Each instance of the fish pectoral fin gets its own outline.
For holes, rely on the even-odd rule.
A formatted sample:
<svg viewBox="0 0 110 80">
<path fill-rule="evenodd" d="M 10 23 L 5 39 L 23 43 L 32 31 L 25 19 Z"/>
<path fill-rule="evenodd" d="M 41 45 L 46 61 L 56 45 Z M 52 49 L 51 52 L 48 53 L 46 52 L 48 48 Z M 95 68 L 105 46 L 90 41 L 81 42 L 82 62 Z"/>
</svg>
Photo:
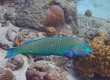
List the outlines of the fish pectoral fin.
<svg viewBox="0 0 110 80">
<path fill-rule="evenodd" d="M 68 50 L 66 53 L 67 57 L 71 59 L 74 55 L 74 54 L 72 50 L 72 49 Z"/>
</svg>

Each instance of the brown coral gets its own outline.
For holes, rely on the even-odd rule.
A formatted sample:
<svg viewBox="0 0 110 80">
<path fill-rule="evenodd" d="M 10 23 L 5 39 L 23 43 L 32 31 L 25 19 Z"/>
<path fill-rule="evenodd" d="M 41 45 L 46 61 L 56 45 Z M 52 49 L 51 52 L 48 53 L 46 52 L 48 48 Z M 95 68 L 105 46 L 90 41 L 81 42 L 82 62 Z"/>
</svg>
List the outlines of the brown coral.
<svg viewBox="0 0 110 80">
<path fill-rule="evenodd" d="M 35 63 L 29 67 L 27 71 L 26 72 L 26 76 L 27 80 L 67 80 L 67 78 L 65 77 L 59 72 L 53 68 L 48 65 L 48 64 L 41 62 L 39 63 Z"/>
<path fill-rule="evenodd" d="M 14 41 L 14 46 L 20 46 L 21 45 L 21 41 L 19 37 L 18 39 L 17 36 Z"/>
<path fill-rule="evenodd" d="M 64 20 L 64 11 L 63 10 L 60 6 L 54 5 L 52 6 L 47 10 L 45 20 L 46 24 L 48 24 L 52 26 L 56 25 L 60 23 Z"/>
<path fill-rule="evenodd" d="M 90 10 L 86 10 L 85 13 L 85 15 L 89 17 L 92 16 L 92 12 Z"/>
<path fill-rule="evenodd" d="M 97 74 L 100 75 L 102 77 L 108 77 L 106 78 L 110 77 L 110 66 L 109 68 L 110 64 L 110 44 L 108 44 L 110 41 L 110 39 L 107 38 L 107 32 L 105 31 L 101 31 L 100 33 L 99 31 L 99 36 L 97 36 L 90 42 L 89 43 L 89 44 L 93 50 L 93 53 L 89 55 L 82 57 L 77 58 L 77 57 L 73 59 L 75 59 L 74 63 L 75 67 L 79 74 L 83 77 L 94 77 L 96 73 Z"/>
<path fill-rule="evenodd" d="M 0 80 L 15 80 L 15 78 L 10 70 L 5 70 L 5 69 L 0 67 Z"/>
<path fill-rule="evenodd" d="M 56 29 L 53 27 L 49 27 L 45 30 L 47 31 L 42 34 L 45 36 L 52 36 L 56 35 Z"/>
</svg>

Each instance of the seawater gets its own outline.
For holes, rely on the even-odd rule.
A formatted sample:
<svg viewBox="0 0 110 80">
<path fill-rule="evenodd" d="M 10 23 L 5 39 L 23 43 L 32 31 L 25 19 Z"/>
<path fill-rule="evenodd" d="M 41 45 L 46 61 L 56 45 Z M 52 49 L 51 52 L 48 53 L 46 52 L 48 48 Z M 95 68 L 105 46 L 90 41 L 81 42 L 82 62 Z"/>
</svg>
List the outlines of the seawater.
<svg viewBox="0 0 110 80">
<path fill-rule="evenodd" d="M 74 0 L 76 1 L 78 13 L 83 14 L 85 14 L 85 12 L 87 9 L 92 11 L 92 15 L 95 17 L 101 18 L 105 19 L 110 20 L 110 0 Z"/>
</svg>

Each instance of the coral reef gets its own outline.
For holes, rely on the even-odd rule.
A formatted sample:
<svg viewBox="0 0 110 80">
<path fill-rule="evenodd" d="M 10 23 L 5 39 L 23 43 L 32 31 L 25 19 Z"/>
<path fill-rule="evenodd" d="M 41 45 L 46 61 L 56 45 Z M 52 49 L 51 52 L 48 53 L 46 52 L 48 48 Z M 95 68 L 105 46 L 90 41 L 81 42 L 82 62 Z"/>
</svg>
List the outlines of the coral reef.
<svg viewBox="0 0 110 80">
<path fill-rule="evenodd" d="M 21 5 L 22 9 L 18 9 L 20 10 L 15 14 L 17 14 L 14 19 L 14 22 L 16 22 L 12 24 L 16 24 L 14 25 L 21 27 L 25 27 L 37 29 L 37 28 L 44 27 L 44 18 L 45 12 L 47 8 L 48 4 L 43 0 L 28 0 L 28 4 L 23 6 L 23 8 Z M 20 0 L 22 1 L 24 0 Z"/>
<path fill-rule="evenodd" d="M 56 5 L 52 5 L 54 6 L 50 6 L 50 7 L 47 11 L 45 15 L 46 16 L 45 19 L 46 24 L 48 24 L 52 26 L 56 25 L 60 23 L 64 20 L 64 11 L 63 10 L 60 6 Z"/>
<path fill-rule="evenodd" d="M 67 24 L 71 27 L 72 32 L 75 34 L 77 34 L 78 26 L 78 16 L 77 12 L 76 5 L 73 0 L 72 1 L 66 0 L 53 0 L 54 5 L 55 4 L 59 4 L 62 8 L 64 10 L 65 16 L 65 23 L 64 24 L 66 23 Z M 64 25 L 62 26 L 60 27 L 66 26 Z"/>
<path fill-rule="evenodd" d="M 92 16 L 92 12 L 90 10 L 86 10 L 85 13 L 85 15 L 89 17 Z"/>
<path fill-rule="evenodd" d="M 66 76 L 65 78 L 64 76 L 65 75 L 63 75 L 59 72 L 53 68 L 51 67 L 47 64 L 42 62 L 38 63 L 37 62 L 35 63 L 28 68 L 26 72 L 26 79 L 29 80 L 67 80 Z"/>
<path fill-rule="evenodd" d="M 4 27 L 0 27 L 0 45 L 1 43 L 0 47 L 3 48 L 8 48 L 9 46 L 12 47 L 13 43 L 7 40 L 6 36 L 7 34 L 7 29 L 8 31 L 9 27 L 8 28 Z"/>
<path fill-rule="evenodd" d="M 21 44 L 21 39 L 16 37 L 14 41 L 14 46 L 20 46 Z"/>
<path fill-rule="evenodd" d="M 46 0 L 46 3 L 50 4 L 52 1 L 53 0 Z"/>
<path fill-rule="evenodd" d="M 107 32 L 105 31 L 100 31 L 93 40 L 89 42 L 89 44 L 93 50 L 93 53 L 89 55 L 82 57 L 78 57 L 80 58 L 76 57 L 74 59 L 74 64 L 75 68 L 82 77 L 94 77 L 96 73 L 97 74 L 100 75 L 102 77 L 108 77 L 106 78 L 110 77 L 110 66 L 109 68 L 110 64 L 110 43 L 109 45 L 110 41 L 110 38 L 107 38 Z"/>
<path fill-rule="evenodd" d="M 14 70 L 18 70 L 19 69 L 23 66 L 24 62 L 23 57 L 22 59 L 21 55 L 18 55 L 13 58 L 9 59 L 8 60 L 6 64 L 6 67 L 9 68 L 14 71 Z"/>
<path fill-rule="evenodd" d="M 65 66 L 68 62 L 69 60 L 67 58 L 59 56 L 51 56 L 51 61 L 55 63 L 56 66 L 63 68 L 65 68 Z"/>
<path fill-rule="evenodd" d="M 11 10 L 9 11 L 7 11 L 4 15 L 4 19 L 7 20 L 12 20 L 13 16 L 14 16 Z"/>
<path fill-rule="evenodd" d="M 56 35 L 56 29 L 53 27 L 49 27 L 45 30 L 47 31 L 42 33 L 44 34 L 42 35 L 47 36 L 52 36 Z"/>
<path fill-rule="evenodd" d="M 106 20 L 100 18 L 100 19 L 95 18 L 97 17 L 91 17 L 89 18 L 84 15 L 80 14 L 78 17 L 79 21 L 78 19 L 78 26 L 79 24 L 78 28 L 78 32 L 77 36 L 82 38 L 83 39 L 88 42 L 93 39 L 95 35 L 97 32 L 98 31 L 102 30 L 106 30 L 108 33 L 110 30 L 110 24 L 106 22 Z M 88 33 L 88 31 L 89 31 L 89 32 Z"/>
<path fill-rule="evenodd" d="M 0 80 L 16 80 L 14 76 L 10 70 L 7 70 L 1 67 L 0 68 Z"/>
<path fill-rule="evenodd" d="M 72 37 L 73 36 L 73 32 L 72 34 L 71 30 L 62 29 L 62 30 L 59 34 L 59 35 L 63 35 Z"/>
<path fill-rule="evenodd" d="M 107 20 L 107 23 L 110 23 L 110 20 Z"/>
</svg>

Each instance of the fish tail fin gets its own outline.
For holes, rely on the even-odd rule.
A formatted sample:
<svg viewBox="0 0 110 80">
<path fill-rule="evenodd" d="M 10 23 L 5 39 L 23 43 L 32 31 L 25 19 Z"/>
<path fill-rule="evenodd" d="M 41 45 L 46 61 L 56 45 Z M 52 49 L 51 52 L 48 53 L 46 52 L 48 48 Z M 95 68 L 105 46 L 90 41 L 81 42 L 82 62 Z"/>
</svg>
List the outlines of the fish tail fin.
<svg viewBox="0 0 110 80">
<path fill-rule="evenodd" d="M 19 53 L 14 52 L 14 49 L 17 47 L 15 47 L 11 48 L 5 49 L 8 50 L 7 55 L 6 54 L 5 59 L 7 58 L 11 58 L 17 55 Z"/>
</svg>

